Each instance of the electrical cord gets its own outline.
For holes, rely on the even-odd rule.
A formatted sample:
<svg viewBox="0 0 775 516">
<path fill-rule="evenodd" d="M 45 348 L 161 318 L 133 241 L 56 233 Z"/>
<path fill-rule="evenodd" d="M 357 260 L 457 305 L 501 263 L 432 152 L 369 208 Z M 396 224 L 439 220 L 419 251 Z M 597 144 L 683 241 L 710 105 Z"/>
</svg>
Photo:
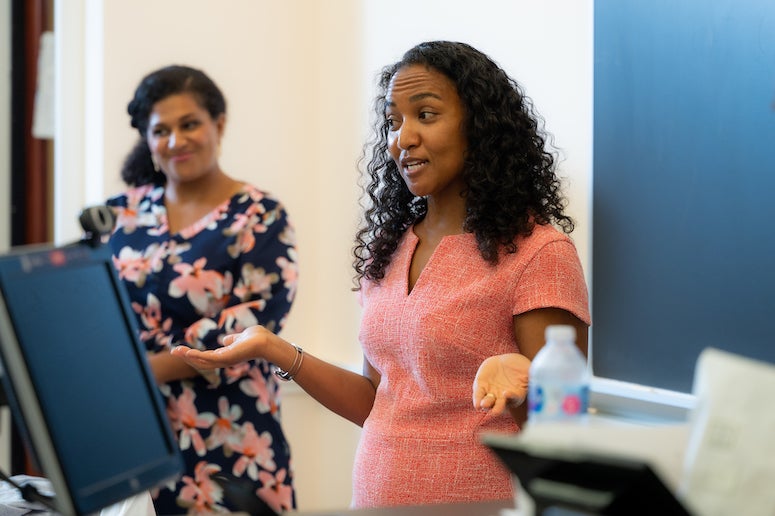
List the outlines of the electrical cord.
<svg viewBox="0 0 775 516">
<path fill-rule="evenodd" d="M 39 503 L 55 511 L 57 510 L 53 496 L 45 495 L 40 492 L 33 484 L 19 484 L 10 477 L 8 477 L 0 468 L 0 479 L 8 483 L 19 491 L 24 499 L 24 500 L 35 503 Z"/>
</svg>

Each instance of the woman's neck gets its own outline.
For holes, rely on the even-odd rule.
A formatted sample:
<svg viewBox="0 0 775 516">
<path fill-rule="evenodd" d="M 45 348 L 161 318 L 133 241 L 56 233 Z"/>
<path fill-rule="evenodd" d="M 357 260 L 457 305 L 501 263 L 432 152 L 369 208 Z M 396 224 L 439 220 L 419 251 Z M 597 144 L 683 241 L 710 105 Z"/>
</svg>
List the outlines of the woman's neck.
<svg viewBox="0 0 775 516">
<path fill-rule="evenodd" d="M 428 208 L 425 217 L 416 226 L 420 232 L 430 236 L 434 235 L 440 238 L 447 235 L 459 234 L 464 232 L 463 228 L 466 212 L 465 201 L 462 197 L 452 202 L 437 202 L 432 197 L 428 197 Z"/>
<path fill-rule="evenodd" d="M 168 181 L 165 187 L 165 198 L 168 203 L 183 204 L 217 204 L 230 197 L 239 189 L 241 183 L 233 179 L 221 171 L 218 171 L 201 178 L 195 181 L 185 182 L 180 182 Z"/>
</svg>

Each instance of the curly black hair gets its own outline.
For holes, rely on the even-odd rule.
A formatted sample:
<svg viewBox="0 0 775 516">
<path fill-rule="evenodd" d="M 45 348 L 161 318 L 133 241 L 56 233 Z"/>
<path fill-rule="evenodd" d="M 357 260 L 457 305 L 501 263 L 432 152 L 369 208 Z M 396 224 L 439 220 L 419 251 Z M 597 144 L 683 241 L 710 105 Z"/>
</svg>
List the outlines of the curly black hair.
<svg viewBox="0 0 775 516">
<path fill-rule="evenodd" d="M 380 282 L 400 239 L 408 228 L 422 219 L 427 211 L 427 200 L 410 193 L 388 149 L 387 139 L 389 128 L 385 115 L 387 89 L 393 77 L 401 68 L 418 64 L 442 73 L 453 82 L 464 107 L 464 128 L 468 143 L 462 175 L 466 186 L 464 194 L 466 209 L 464 230 L 475 235 L 480 253 L 487 262 L 497 264 L 501 252 L 512 253 L 517 251 L 516 237 L 530 234 L 536 224 L 556 224 L 567 234 L 574 230 L 574 221 L 563 213 L 566 205 L 555 169 L 555 155 L 547 149 L 549 136 L 541 128 L 543 121 L 517 82 L 485 54 L 465 43 L 445 41 L 422 42 L 405 53 L 400 61 L 382 69 L 379 81 L 379 92 L 374 103 L 373 135 L 364 147 L 360 162 L 366 164 L 363 188 L 365 202 L 363 219 L 353 248 L 356 290 L 362 279 Z"/>
<path fill-rule="evenodd" d="M 146 142 L 149 118 L 154 104 L 174 94 L 189 93 L 194 97 L 200 106 L 207 110 L 213 119 L 226 112 L 226 100 L 218 86 L 202 70 L 180 65 L 171 65 L 152 72 L 145 76 L 135 90 L 134 96 L 127 106 L 127 111 L 131 118 L 131 126 L 139 131 L 140 139 L 126 157 L 122 166 L 121 173 L 122 180 L 129 186 L 140 186 L 146 184 L 156 184 L 163 185 L 166 181 L 166 177 L 155 170 L 151 158 L 151 154 Z"/>
</svg>

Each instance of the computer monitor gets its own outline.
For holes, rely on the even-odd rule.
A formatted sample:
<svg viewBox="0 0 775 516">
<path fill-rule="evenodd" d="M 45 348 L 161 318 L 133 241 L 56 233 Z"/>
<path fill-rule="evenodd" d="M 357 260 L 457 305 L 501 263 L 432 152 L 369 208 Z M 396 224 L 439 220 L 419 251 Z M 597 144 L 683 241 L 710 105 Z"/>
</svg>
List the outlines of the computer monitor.
<svg viewBox="0 0 775 516">
<path fill-rule="evenodd" d="M 39 467 L 53 485 L 55 509 L 64 514 L 88 514 L 178 477 L 183 467 L 181 455 L 172 434 L 162 401 L 137 334 L 136 319 L 122 284 L 114 268 L 109 247 L 75 244 L 61 247 L 50 245 L 20 247 L 0 257 L 0 359 L 2 380 L 13 418 L 31 446 Z"/>
</svg>

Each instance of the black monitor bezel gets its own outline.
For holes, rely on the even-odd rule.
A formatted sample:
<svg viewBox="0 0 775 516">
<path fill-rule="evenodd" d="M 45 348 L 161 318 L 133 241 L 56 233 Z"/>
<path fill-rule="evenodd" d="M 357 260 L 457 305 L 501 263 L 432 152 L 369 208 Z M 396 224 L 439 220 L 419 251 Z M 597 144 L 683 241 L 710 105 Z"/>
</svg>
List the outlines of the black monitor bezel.
<svg viewBox="0 0 775 516">
<path fill-rule="evenodd" d="M 12 416 L 23 437 L 28 440 L 39 466 L 55 491 L 54 506 L 62 514 L 89 514 L 179 476 L 183 468 L 182 456 L 170 429 L 164 405 L 154 378 L 146 359 L 144 347 L 138 338 L 136 318 L 124 288 L 113 266 L 110 250 L 105 246 L 91 246 L 79 243 L 67 246 L 57 246 L 48 244 L 17 247 L 0 257 L 0 375 Z M 82 266 L 86 264 L 99 264 L 107 269 L 125 325 L 125 329 L 132 334 L 133 354 L 143 375 L 143 382 L 164 442 L 169 453 L 152 463 L 146 464 L 139 470 L 127 471 L 124 478 L 87 487 L 91 494 L 76 493 L 76 487 L 69 482 L 52 435 L 60 429 L 49 427 L 39 399 L 39 392 L 31 376 L 22 346 L 18 339 L 6 302 L 6 274 L 33 273 L 38 270 L 63 266 Z M 63 389 L 63 397 L 71 398 L 78 395 Z M 82 492 L 85 486 L 77 486 Z"/>
</svg>

